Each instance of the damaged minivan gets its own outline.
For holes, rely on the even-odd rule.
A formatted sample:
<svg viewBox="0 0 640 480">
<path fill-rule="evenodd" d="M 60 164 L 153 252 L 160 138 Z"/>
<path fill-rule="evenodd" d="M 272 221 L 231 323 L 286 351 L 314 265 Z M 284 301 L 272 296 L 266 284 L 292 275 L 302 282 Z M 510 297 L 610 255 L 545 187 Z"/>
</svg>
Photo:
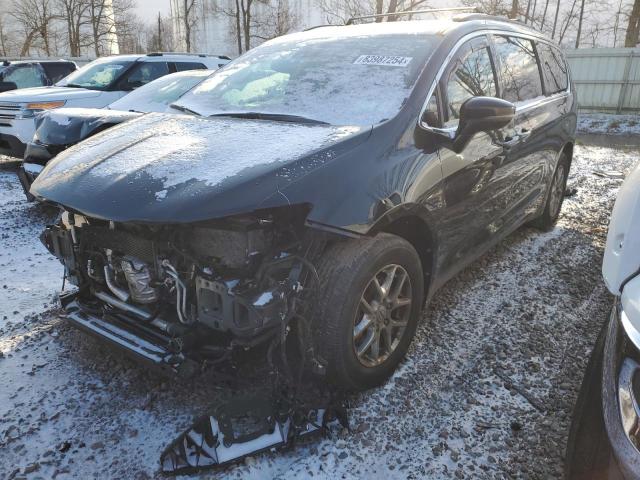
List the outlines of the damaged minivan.
<svg viewBox="0 0 640 480">
<path fill-rule="evenodd" d="M 114 127 L 63 152 L 49 163 L 30 189 L 33 196 L 62 208 L 61 219 L 42 234 L 43 243 L 64 263 L 66 280 L 78 287 L 61 298 L 71 323 L 148 361 L 185 374 L 233 355 L 234 351 L 260 345 L 296 346 L 309 369 L 341 388 L 358 391 L 381 383 L 392 373 L 407 352 L 426 301 L 449 278 L 524 223 L 551 229 L 560 212 L 572 157 L 577 111 L 566 61 L 558 48 L 537 31 L 502 19 L 476 14 L 448 20 L 387 22 L 317 28 L 268 41 L 231 62 L 172 106 L 184 115 L 152 113 Z"/>
</svg>

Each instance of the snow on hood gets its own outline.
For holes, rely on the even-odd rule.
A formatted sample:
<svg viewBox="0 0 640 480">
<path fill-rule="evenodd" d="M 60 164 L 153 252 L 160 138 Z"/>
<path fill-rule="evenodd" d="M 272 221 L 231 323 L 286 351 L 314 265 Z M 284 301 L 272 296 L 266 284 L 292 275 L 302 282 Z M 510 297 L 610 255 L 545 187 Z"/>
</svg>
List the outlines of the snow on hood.
<svg viewBox="0 0 640 480">
<path fill-rule="evenodd" d="M 626 179 L 618 193 L 616 202 L 611 216 L 603 264 L 603 274 L 607 287 L 612 293 L 618 296 L 624 283 L 640 270 L 640 162 Z"/>
<path fill-rule="evenodd" d="M 80 88 L 60 87 L 53 86 L 49 87 L 40 87 L 20 89 L 5 92 L 0 94 L 0 102 L 38 102 L 64 100 L 68 100 L 97 97 L 102 93 L 99 91 Z"/>
<path fill-rule="evenodd" d="M 359 127 L 341 127 L 227 118 L 201 118 L 183 115 L 151 113 L 96 135 L 63 152 L 50 162 L 34 184 L 31 191 L 39 197 L 88 213 L 87 209 L 104 218 L 113 218 L 102 212 L 105 204 L 120 218 L 158 220 L 163 206 L 148 205 L 152 202 L 181 209 L 177 204 L 185 201 L 185 197 L 210 196 L 240 186 L 244 196 L 258 195 L 257 179 L 280 170 L 282 183 L 286 181 L 285 167 L 320 150 L 324 158 L 332 159 L 332 152 L 325 150 L 338 141 L 361 131 Z M 130 208 L 134 197 L 137 204 L 135 209 Z M 122 202 L 122 209 L 114 208 Z M 275 187 L 269 193 L 274 193 Z"/>
</svg>

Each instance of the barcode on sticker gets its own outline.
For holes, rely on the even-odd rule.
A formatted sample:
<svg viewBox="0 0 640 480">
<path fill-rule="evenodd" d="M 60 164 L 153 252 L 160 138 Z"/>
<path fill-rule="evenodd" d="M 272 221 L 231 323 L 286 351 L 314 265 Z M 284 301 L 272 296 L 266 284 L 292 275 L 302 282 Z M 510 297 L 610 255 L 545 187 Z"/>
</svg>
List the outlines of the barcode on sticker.
<svg viewBox="0 0 640 480">
<path fill-rule="evenodd" d="M 411 61 L 413 57 L 394 56 L 374 55 L 361 55 L 355 60 L 354 64 L 364 65 L 368 65 L 391 66 L 403 67 L 407 66 Z"/>
</svg>

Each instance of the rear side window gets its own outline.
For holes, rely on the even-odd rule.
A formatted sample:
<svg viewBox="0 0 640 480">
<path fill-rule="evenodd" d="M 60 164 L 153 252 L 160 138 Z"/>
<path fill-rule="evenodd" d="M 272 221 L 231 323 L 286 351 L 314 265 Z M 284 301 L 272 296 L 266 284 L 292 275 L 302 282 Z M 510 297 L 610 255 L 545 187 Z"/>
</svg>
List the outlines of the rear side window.
<svg viewBox="0 0 640 480">
<path fill-rule="evenodd" d="M 546 94 L 550 95 L 567 90 L 568 86 L 568 73 L 566 64 L 559 50 L 547 44 L 541 43 L 537 43 L 537 48 L 545 84 L 545 90 Z"/>
<path fill-rule="evenodd" d="M 461 49 L 460 55 L 452 63 L 447 70 L 444 86 L 446 93 L 446 106 L 447 120 L 444 127 L 449 127 L 457 125 L 462 104 L 471 97 L 480 96 L 497 96 L 497 91 L 495 74 L 489 50 L 486 43 L 472 41 Z"/>
<path fill-rule="evenodd" d="M 37 87 L 46 85 L 46 81 L 37 65 L 29 64 L 22 65 L 9 66 L 3 73 L 3 82 L 11 82 L 16 84 L 17 88 L 22 88 Z"/>
<path fill-rule="evenodd" d="M 68 63 L 43 63 L 42 66 L 46 73 L 52 83 L 56 83 L 71 73 L 76 69 L 75 65 Z"/>
<path fill-rule="evenodd" d="M 206 67 L 204 64 L 197 62 L 176 62 L 174 63 L 176 70 L 176 71 L 180 72 L 181 71 L 191 70 L 206 69 Z"/>
<path fill-rule="evenodd" d="M 138 63 L 127 76 L 124 82 L 123 88 L 126 90 L 132 90 L 148 83 L 169 73 L 168 64 L 165 62 L 144 62 L 142 63 Z"/>
<path fill-rule="evenodd" d="M 499 64 L 500 75 L 502 82 L 502 97 L 511 102 L 519 102 L 529 100 L 543 95 L 540 73 L 533 42 L 524 38 L 495 36 L 494 38 L 496 53 Z"/>
</svg>

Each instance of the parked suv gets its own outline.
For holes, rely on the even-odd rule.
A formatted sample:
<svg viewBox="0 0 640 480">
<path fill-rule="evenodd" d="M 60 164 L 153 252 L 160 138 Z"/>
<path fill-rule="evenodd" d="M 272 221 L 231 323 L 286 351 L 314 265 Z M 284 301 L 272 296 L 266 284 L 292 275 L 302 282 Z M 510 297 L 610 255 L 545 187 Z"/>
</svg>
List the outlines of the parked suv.
<svg viewBox="0 0 640 480">
<path fill-rule="evenodd" d="M 0 93 L 12 90 L 33 87 L 49 86 L 54 84 L 76 70 L 77 66 L 74 62 L 62 60 L 29 60 L 25 61 L 15 61 L 13 62 L 5 61 L 0 64 Z"/>
<path fill-rule="evenodd" d="M 137 88 L 169 73 L 186 70 L 201 69 L 215 70 L 229 61 L 228 57 L 193 54 L 180 54 L 154 53 L 146 55 L 126 55 L 105 57 L 91 62 L 52 86 L 17 90 L 0 94 L 0 154 L 22 158 L 26 143 L 32 140 L 35 130 L 35 114 L 42 111 L 58 108 L 63 106 L 72 107 L 102 108 Z"/>
<path fill-rule="evenodd" d="M 60 222 L 44 231 L 44 243 L 66 266 L 66 276 L 79 290 L 61 298 L 71 323 L 152 363 L 189 372 L 189 365 L 218 361 L 235 351 L 268 342 L 269 360 L 300 350 L 301 363 L 344 389 L 365 389 L 385 381 L 406 354 L 426 301 L 449 278 L 517 228 L 528 223 L 550 230 L 559 216 L 572 157 L 576 124 L 576 105 L 566 62 L 557 46 L 539 32 L 516 23 L 478 14 L 452 20 L 391 22 L 322 27 L 277 38 L 247 52 L 172 105 L 188 115 L 149 114 L 117 126 L 68 149 L 51 161 L 32 185 L 31 194 L 64 209 Z"/>
</svg>

